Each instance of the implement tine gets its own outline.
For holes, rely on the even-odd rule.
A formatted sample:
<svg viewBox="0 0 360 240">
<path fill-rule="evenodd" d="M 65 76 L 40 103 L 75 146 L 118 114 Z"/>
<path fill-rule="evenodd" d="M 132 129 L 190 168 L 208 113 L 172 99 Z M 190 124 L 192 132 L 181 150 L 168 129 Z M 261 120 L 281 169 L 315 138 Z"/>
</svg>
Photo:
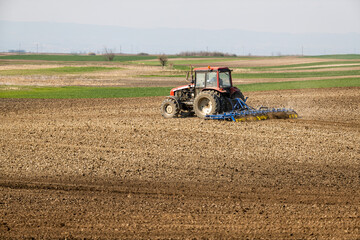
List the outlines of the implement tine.
<svg viewBox="0 0 360 240">
<path fill-rule="evenodd" d="M 236 99 L 236 103 L 233 107 L 233 110 L 230 112 L 226 112 L 221 114 L 211 115 L 205 116 L 209 119 L 222 120 L 231 120 L 235 122 L 247 121 L 251 121 L 271 119 L 275 118 L 276 119 L 281 118 L 279 119 L 292 118 L 298 118 L 297 113 L 293 109 L 281 108 L 269 108 L 261 107 L 258 109 L 253 108 L 249 106 L 243 101 L 240 99 Z"/>
</svg>

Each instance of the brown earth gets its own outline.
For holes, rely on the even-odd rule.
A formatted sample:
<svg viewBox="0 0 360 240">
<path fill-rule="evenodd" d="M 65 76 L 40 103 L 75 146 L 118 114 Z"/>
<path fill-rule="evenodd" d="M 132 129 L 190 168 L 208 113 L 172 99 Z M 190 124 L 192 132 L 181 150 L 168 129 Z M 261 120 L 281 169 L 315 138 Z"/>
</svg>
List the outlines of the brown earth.
<svg viewBox="0 0 360 240">
<path fill-rule="evenodd" d="M 293 107 L 302 118 L 295 120 L 273 120 L 239 123 L 201 120 L 197 118 L 163 119 L 158 111 L 162 98 L 51 100 L 33 99 L 0 99 L 0 238 L 34 238 L 38 239 L 71 238 L 131 239 L 156 238 L 187 238 L 294 239 L 360 239 L 360 225 L 360 88 L 332 88 L 248 93 L 250 104 L 284 107 Z"/>
</svg>

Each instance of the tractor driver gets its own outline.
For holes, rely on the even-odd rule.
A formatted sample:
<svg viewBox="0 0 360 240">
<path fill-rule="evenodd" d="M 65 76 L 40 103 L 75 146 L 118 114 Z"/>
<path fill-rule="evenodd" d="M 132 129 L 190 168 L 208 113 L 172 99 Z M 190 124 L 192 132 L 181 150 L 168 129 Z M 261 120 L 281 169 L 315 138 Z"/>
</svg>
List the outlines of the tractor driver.
<svg viewBox="0 0 360 240">
<path fill-rule="evenodd" d="M 207 83 L 207 87 L 217 87 L 217 73 L 215 72 L 210 72 L 212 73 L 208 73 L 207 77 L 208 77 Z"/>
</svg>

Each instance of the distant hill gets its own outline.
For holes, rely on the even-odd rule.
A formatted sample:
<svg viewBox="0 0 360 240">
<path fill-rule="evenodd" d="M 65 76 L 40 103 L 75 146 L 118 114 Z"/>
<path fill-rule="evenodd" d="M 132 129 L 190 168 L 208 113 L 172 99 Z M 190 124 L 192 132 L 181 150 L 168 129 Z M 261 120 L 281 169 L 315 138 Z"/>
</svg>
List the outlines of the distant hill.
<svg viewBox="0 0 360 240">
<path fill-rule="evenodd" d="M 5 52 L 9 50 L 24 50 L 28 52 L 55 52 L 62 53 L 81 52 L 85 53 L 90 52 L 101 53 L 105 47 L 112 49 L 116 52 L 129 53 L 138 53 L 142 52 L 154 54 L 164 53 L 171 54 L 187 51 L 216 51 L 232 53 L 239 55 L 301 55 L 344 54 L 360 53 L 360 34 L 355 33 L 343 34 L 310 34 L 304 34 L 258 32 L 226 29 L 222 30 L 207 30 L 191 29 L 171 29 L 167 28 L 141 29 L 112 26 L 105 26 L 63 23 L 35 22 L 18 22 L 0 21 L 0 51 Z"/>
</svg>

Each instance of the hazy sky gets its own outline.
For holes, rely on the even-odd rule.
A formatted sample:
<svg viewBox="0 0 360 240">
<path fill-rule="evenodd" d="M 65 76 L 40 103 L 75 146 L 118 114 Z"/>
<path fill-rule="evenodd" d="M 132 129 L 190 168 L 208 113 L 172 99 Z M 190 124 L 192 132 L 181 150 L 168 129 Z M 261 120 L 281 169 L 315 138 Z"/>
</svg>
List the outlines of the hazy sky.
<svg viewBox="0 0 360 240">
<path fill-rule="evenodd" d="M 17 21 L 38 21 L 106 25 L 142 28 L 154 28 L 165 27 L 170 28 L 229 29 L 238 29 L 256 31 L 302 33 L 346 33 L 353 32 L 360 33 L 360 0 L 85 0 L 0 0 L 0 20 Z"/>
</svg>

